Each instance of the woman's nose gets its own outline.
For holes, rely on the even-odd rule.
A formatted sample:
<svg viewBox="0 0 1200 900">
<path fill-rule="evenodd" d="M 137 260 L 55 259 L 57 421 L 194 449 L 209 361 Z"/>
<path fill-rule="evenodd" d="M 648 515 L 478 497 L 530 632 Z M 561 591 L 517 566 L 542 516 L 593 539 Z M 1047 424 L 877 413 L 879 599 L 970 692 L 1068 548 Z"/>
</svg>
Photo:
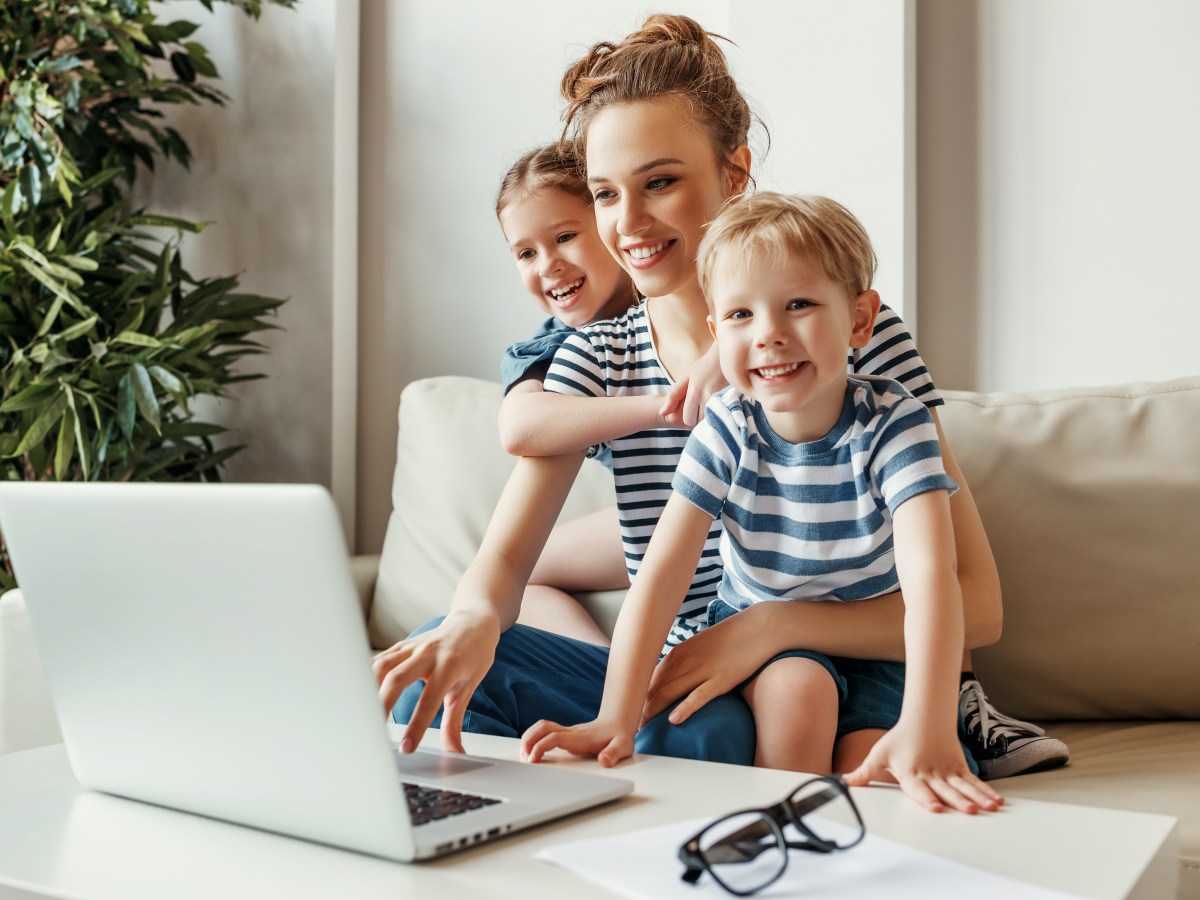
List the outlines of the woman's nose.
<svg viewBox="0 0 1200 900">
<path fill-rule="evenodd" d="M 649 221 L 649 217 L 646 212 L 645 206 L 636 198 L 622 199 L 619 211 L 617 224 L 619 233 L 626 236 L 635 236 L 644 231 Z"/>
</svg>

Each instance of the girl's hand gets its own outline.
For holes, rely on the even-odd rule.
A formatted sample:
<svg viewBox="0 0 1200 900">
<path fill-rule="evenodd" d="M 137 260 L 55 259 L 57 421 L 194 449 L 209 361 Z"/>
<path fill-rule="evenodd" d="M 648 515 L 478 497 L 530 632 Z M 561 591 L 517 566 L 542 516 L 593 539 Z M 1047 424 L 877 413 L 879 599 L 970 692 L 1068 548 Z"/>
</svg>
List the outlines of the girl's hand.
<svg viewBox="0 0 1200 900">
<path fill-rule="evenodd" d="M 1003 802 L 1002 796 L 970 772 L 957 741 L 931 739 L 928 729 L 909 725 L 903 719 L 877 742 L 861 765 L 843 778 L 848 785 L 865 786 L 871 781 L 895 780 L 906 794 L 932 812 L 941 812 L 948 806 L 967 814 L 975 814 L 980 810 L 995 811 Z"/>
<path fill-rule="evenodd" d="M 494 617 L 464 613 L 452 613 L 434 629 L 398 643 L 373 657 L 372 665 L 385 711 L 390 713 L 405 688 L 419 680 L 427 682 L 401 740 L 401 752 L 408 753 L 415 749 L 440 707 L 444 705 L 441 727 L 442 742 L 445 749 L 459 753 L 465 753 L 461 739 L 462 720 L 471 696 L 491 666 L 500 634 L 499 623 Z"/>
<path fill-rule="evenodd" d="M 708 351 L 694 363 L 686 379 L 679 382 L 669 391 L 659 412 L 667 424 L 674 427 L 684 426 L 693 428 L 703 417 L 703 410 L 709 398 L 718 391 L 728 386 L 728 382 L 720 368 L 715 341 Z"/>
<path fill-rule="evenodd" d="M 737 613 L 714 626 L 702 630 L 674 648 L 654 670 L 643 708 L 641 722 L 645 723 L 681 698 L 681 702 L 670 714 L 672 724 L 680 724 L 713 699 L 731 691 L 755 673 L 774 654 L 762 652 L 764 639 L 772 630 L 769 623 L 771 615 L 786 604 L 759 603 Z"/>
<path fill-rule="evenodd" d="M 522 738 L 522 758 L 529 762 L 539 762 L 551 749 L 560 748 L 576 755 L 596 757 L 602 766 L 610 767 L 633 754 L 633 734 L 597 718 L 594 722 L 568 727 L 544 720 L 537 722 L 526 731 Z"/>
</svg>

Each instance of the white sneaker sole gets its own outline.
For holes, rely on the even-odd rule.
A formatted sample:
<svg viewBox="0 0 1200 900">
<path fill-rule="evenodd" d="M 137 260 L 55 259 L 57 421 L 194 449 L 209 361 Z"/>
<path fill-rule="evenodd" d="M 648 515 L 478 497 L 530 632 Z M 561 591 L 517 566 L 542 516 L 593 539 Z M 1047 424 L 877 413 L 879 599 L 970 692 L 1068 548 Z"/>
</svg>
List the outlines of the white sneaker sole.
<svg viewBox="0 0 1200 900">
<path fill-rule="evenodd" d="M 1064 742 L 1051 737 L 1031 737 L 1017 742 L 1020 746 L 1012 747 L 1002 756 L 988 760 L 977 760 L 980 771 L 980 779 L 989 780 L 1042 771 L 1065 765 L 1069 759 L 1069 750 Z"/>
</svg>

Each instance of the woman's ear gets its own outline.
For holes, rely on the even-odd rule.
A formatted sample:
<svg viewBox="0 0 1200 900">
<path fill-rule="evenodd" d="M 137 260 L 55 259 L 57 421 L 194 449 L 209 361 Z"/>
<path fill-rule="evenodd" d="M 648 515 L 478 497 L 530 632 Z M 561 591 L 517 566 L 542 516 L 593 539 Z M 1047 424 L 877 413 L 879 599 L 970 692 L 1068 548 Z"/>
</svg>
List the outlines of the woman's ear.
<svg viewBox="0 0 1200 900">
<path fill-rule="evenodd" d="M 726 168 L 727 184 L 727 197 L 736 196 L 746 191 L 748 187 L 751 162 L 751 152 L 748 146 L 740 145 L 728 156 Z"/>
<path fill-rule="evenodd" d="M 868 344 L 872 336 L 881 301 L 880 296 L 876 290 L 868 290 L 861 293 L 855 298 L 852 313 L 852 330 L 850 342 L 850 348 L 861 349 Z"/>
</svg>

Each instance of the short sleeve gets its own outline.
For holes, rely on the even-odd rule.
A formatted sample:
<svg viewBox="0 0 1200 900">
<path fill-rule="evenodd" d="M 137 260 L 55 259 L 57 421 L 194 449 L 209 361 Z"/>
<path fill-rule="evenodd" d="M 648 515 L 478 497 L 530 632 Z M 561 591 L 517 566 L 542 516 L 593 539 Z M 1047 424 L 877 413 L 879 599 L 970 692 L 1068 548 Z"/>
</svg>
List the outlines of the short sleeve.
<svg viewBox="0 0 1200 900">
<path fill-rule="evenodd" d="M 550 392 L 579 396 L 607 396 L 606 381 L 602 355 L 597 350 L 588 334 L 581 332 L 571 332 L 562 342 L 555 354 L 543 382 L 543 390 Z"/>
<path fill-rule="evenodd" d="M 871 339 L 865 347 L 851 351 L 848 362 L 851 374 L 881 376 L 897 381 L 926 406 L 931 408 L 945 404 L 938 391 L 905 324 L 896 312 L 885 304 L 881 304 Z"/>
<path fill-rule="evenodd" d="M 574 331 L 555 318 L 551 317 L 547 319 L 536 333 L 527 340 L 515 343 L 507 349 L 501 362 L 501 383 L 506 394 L 535 367 L 549 365 L 562 343 Z"/>
<path fill-rule="evenodd" d="M 893 513 L 908 499 L 919 494 L 936 490 L 957 491 L 958 484 L 946 474 L 936 428 L 927 407 L 906 396 L 889 409 L 879 425 L 871 458 L 871 475 L 889 511 Z"/>
<path fill-rule="evenodd" d="M 727 409 L 721 402 L 721 393 L 710 399 L 705 411 L 705 419 L 699 423 L 688 438 L 672 481 L 672 489 L 714 519 L 719 517 L 730 489 L 740 456 L 742 440 Z"/>
</svg>

